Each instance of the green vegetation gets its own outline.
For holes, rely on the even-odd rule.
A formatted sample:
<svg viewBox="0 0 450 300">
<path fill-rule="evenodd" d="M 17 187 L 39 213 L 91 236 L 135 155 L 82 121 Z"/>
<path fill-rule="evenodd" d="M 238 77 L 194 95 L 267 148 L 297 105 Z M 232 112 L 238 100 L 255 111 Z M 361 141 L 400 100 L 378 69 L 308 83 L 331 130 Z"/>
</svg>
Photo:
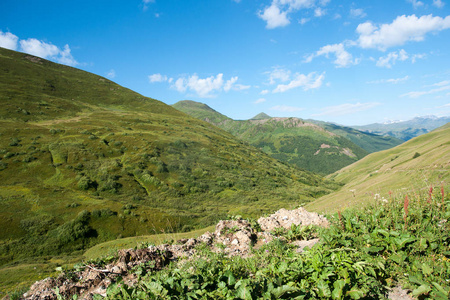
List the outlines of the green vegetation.
<svg viewBox="0 0 450 300">
<path fill-rule="evenodd" d="M 404 140 L 394 137 L 386 135 L 367 132 L 355 129 L 350 127 L 342 126 L 331 123 L 313 120 L 308 120 L 308 121 L 318 125 L 328 131 L 343 137 L 351 141 L 365 150 L 371 153 L 380 151 L 390 149 L 403 143 Z"/>
<path fill-rule="evenodd" d="M 110 286 L 107 291 L 107 299 L 160 299 L 165 298 L 188 299 L 386 299 L 389 289 L 398 286 L 410 290 L 412 295 L 420 299 L 447 299 L 450 295 L 450 265 L 449 236 L 450 222 L 449 197 L 438 191 L 410 201 L 408 197 L 391 198 L 388 202 L 381 202 L 364 210 L 348 210 L 328 217 L 332 223 L 329 228 L 315 230 L 322 240 L 319 244 L 301 253 L 295 252 L 295 247 L 284 242 L 303 236 L 292 236 L 290 232 L 301 232 L 295 227 L 285 233 L 285 239 L 276 239 L 258 249 L 254 249 L 250 257 L 228 257 L 221 253 L 213 253 L 204 245 L 197 246 L 198 257 L 180 263 L 173 263 L 161 271 L 153 271 L 145 266 L 135 269 L 139 277 L 137 284 L 129 286 L 120 281 Z"/>
<path fill-rule="evenodd" d="M 307 122 L 297 118 L 272 118 L 262 112 L 250 120 L 242 121 L 233 120 L 221 114 L 204 104 L 192 101 L 180 101 L 172 106 L 177 109 L 197 118 L 207 121 L 229 132 L 244 141 L 260 149 L 266 153 L 279 160 L 306 170 L 324 175 L 332 173 L 362 158 L 369 153 L 386 149 L 399 145 L 403 141 L 390 137 L 384 137 L 359 131 L 354 129 L 323 122 L 313 121 L 311 120 Z"/>
<path fill-rule="evenodd" d="M 185 231 L 206 227 L 231 214 L 257 216 L 283 207 L 292 208 L 336 189 L 338 185 L 317 175 L 288 166 L 266 155 L 261 151 L 238 140 L 227 132 L 178 111 L 156 100 L 145 97 L 105 79 L 86 72 L 2 48 L 0 53 L 0 215 L 0 265 L 4 269 L 32 262 L 49 263 L 51 257 L 79 256 L 85 250 L 99 243 L 124 237 Z"/>
<path fill-rule="evenodd" d="M 420 136 L 392 149 L 371 154 L 359 161 L 328 176 L 333 179 L 345 184 L 340 190 L 329 195 L 322 197 L 313 203 L 307 205 L 306 207 L 311 210 L 327 212 L 334 212 L 340 209 L 373 202 L 375 198 L 383 197 L 388 198 L 389 193 L 399 194 L 408 191 L 415 193 L 427 190 L 432 186 L 438 186 L 442 183 L 448 188 L 450 180 L 449 164 L 450 158 L 450 123 L 429 133 Z"/>
</svg>

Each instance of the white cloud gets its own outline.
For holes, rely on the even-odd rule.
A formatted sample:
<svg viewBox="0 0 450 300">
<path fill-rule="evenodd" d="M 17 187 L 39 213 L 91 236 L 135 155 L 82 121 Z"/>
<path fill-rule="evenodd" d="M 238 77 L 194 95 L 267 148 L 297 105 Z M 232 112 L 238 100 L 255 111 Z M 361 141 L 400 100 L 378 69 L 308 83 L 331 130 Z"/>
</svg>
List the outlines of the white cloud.
<svg viewBox="0 0 450 300">
<path fill-rule="evenodd" d="M 408 74 L 407 76 L 400 78 L 383 79 L 369 82 L 366 83 L 372 84 L 389 83 L 396 84 L 407 81 L 409 78 Z"/>
<path fill-rule="evenodd" d="M 116 77 L 116 73 L 114 69 L 112 69 L 107 73 L 107 77 L 111 78 L 115 78 Z"/>
<path fill-rule="evenodd" d="M 306 90 L 319 88 L 322 85 L 324 77 L 324 73 L 323 73 L 319 75 L 314 72 L 313 72 L 306 75 L 297 73 L 295 74 L 294 79 L 287 84 L 280 84 L 271 92 L 276 93 L 285 92 L 289 90 L 294 88 L 301 87 L 306 91 Z"/>
<path fill-rule="evenodd" d="M 30 38 L 26 40 L 20 40 L 21 51 L 25 52 L 32 55 L 47 59 L 52 59 L 60 63 L 65 64 L 70 66 L 74 66 L 78 64 L 78 63 L 72 56 L 70 47 L 66 44 L 64 47 L 64 50 L 59 49 L 57 46 L 47 43 L 38 40 L 34 38 Z"/>
<path fill-rule="evenodd" d="M 153 3 L 156 1 L 154 0 L 142 0 L 143 5 L 143 9 L 145 12 L 148 8 L 148 4 Z"/>
<path fill-rule="evenodd" d="M 363 48 L 376 48 L 383 51 L 390 47 L 399 46 L 404 44 L 409 41 L 424 41 L 426 33 L 441 31 L 450 28 L 450 16 L 443 18 L 430 15 L 426 15 L 419 18 L 414 15 L 408 16 L 403 15 L 398 17 L 390 24 L 375 25 L 370 22 L 359 24 L 356 30 L 359 35 L 358 45 Z"/>
<path fill-rule="evenodd" d="M 262 95 L 265 95 L 269 93 L 270 91 L 266 89 L 267 90 L 263 90 L 259 93 Z"/>
<path fill-rule="evenodd" d="M 269 84 L 274 84 L 278 81 L 286 82 L 287 81 L 290 79 L 291 71 L 289 70 L 284 69 L 276 67 L 269 73 Z"/>
<path fill-rule="evenodd" d="M 261 12 L 257 15 L 266 22 L 266 28 L 270 29 L 274 29 L 274 28 L 287 26 L 290 22 L 287 17 L 287 11 L 281 11 L 279 7 L 276 4 L 272 3 L 271 7 L 266 8 L 262 14 Z"/>
<path fill-rule="evenodd" d="M 322 47 L 315 53 L 310 55 L 305 58 L 304 62 L 307 63 L 311 62 L 314 58 L 323 55 L 329 58 L 329 54 L 334 54 L 336 58 L 333 63 L 339 68 L 346 67 L 360 63 L 357 59 L 353 60 L 353 56 L 348 52 L 345 49 L 344 45 L 341 43 L 337 44 L 327 45 Z"/>
<path fill-rule="evenodd" d="M 238 77 L 233 77 L 226 81 L 224 81 L 222 72 L 215 76 L 211 76 L 206 78 L 201 78 L 196 74 L 192 75 L 188 77 L 182 77 L 178 78 L 172 86 L 176 90 L 183 93 L 188 90 L 196 93 L 199 97 L 206 98 L 215 97 L 212 93 L 216 92 L 223 91 L 227 92 L 231 90 L 239 91 L 240 90 L 244 90 L 250 88 L 250 86 L 240 84 L 236 84 Z M 172 78 L 166 79 L 163 75 L 162 80 L 172 82 Z M 159 79 L 157 76 L 155 79 Z"/>
<path fill-rule="evenodd" d="M 314 12 L 316 17 L 324 16 L 325 12 L 320 6 L 325 6 L 330 2 L 327 0 L 272 0 L 271 5 L 267 7 L 262 11 L 257 12 L 259 17 L 266 22 L 266 28 L 273 29 L 279 27 L 283 27 L 289 25 L 290 21 L 287 15 L 301 9 L 309 9 L 313 8 L 316 10 Z"/>
<path fill-rule="evenodd" d="M 1 30 L 0 33 L 0 47 L 7 48 L 5 49 L 15 50 L 17 49 L 18 37 L 15 35 L 9 32 L 3 33 Z"/>
<path fill-rule="evenodd" d="M 351 65 L 359 63 L 358 62 L 358 60 L 353 60 L 353 58 L 351 54 L 345 50 L 344 46 L 341 42 L 340 44 L 327 45 L 323 47 L 317 51 L 316 56 L 325 55 L 328 59 L 328 55 L 331 53 L 335 54 L 336 58 L 336 59 L 333 63 L 338 67 L 347 67 Z"/>
<path fill-rule="evenodd" d="M 264 98 L 260 98 L 253 102 L 254 104 L 258 104 L 266 102 L 266 99 Z"/>
<path fill-rule="evenodd" d="M 314 16 L 317 17 L 321 17 L 325 15 L 326 15 L 326 10 L 325 10 L 320 7 L 319 7 L 315 9 L 314 12 Z"/>
<path fill-rule="evenodd" d="M 444 81 L 431 85 L 433 87 L 438 87 L 425 91 L 414 91 L 406 93 L 400 96 L 401 97 L 419 98 L 420 97 L 426 95 L 433 94 L 445 91 L 450 90 L 450 81 Z"/>
<path fill-rule="evenodd" d="M 303 25 L 307 23 L 310 19 L 308 18 L 301 18 L 299 21 L 300 24 Z"/>
<path fill-rule="evenodd" d="M 235 84 L 238 79 L 238 77 L 236 76 L 228 80 L 227 81 L 224 86 L 224 88 L 223 86 L 224 91 L 228 92 L 232 88 L 233 84 Z"/>
<path fill-rule="evenodd" d="M 40 41 L 34 38 L 31 38 L 27 40 L 22 40 L 20 41 L 21 49 L 26 53 L 41 57 L 44 58 L 57 56 L 60 51 L 57 46 L 43 42 Z"/>
<path fill-rule="evenodd" d="M 415 9 L 416 9 L 424 5 L 425 4 L 421 1 L 415 0 L 408 0 L 406 1 L 412 3 L 412 4 L 414 8 Z"/>
<path fill-rule="evenodd" d="M 445 4 L 445 3 L 440 0 L 433 0 L 433 5 L 439 8 L 443 8 Z"/>
<path fill-rule="evenodd" d="M 402 49 L 398 52 L 390 52 L 387 56 L 379 58 L 376 64 L 379 67 L 383 67 L 390 68 L 395 64 L 397 60 L 404 61 L 408 59 L 409 57 L 407 53 L 404 49 Z"/>
<path fill-rule="evenodd" d="M 414 63 L 418 60 L 416 59 L 424 59 L 426 58 L 426 54 L 414 54 L 411 59 L 412 63 Z"/>
<path fill-rule="evenodd" d="M 351 9 L 350 11 L 350 15 L 355 18 L 363 18 L 367 16 L 367 15 L 364 11 L 363 9 L 359 8 L 357 9 Z"/>
<path fill-rule="evenodd" d="M 273 107 L 269 109 L 273 111 L 286 112 L 296 112 L 304 110 L 304 109 L 299 107 L 295 107 L 283 105 L 278 105 Z"/>
<path fill-rule="evenodd" d="M 164 82 L 169 81 L 169 78 L 165 75 L 161 75 L 160 73 L 156 73 L 148 76 L 150 83 L 160 82 Z"/>
<path fill-rule="evenodd" d="M 361 103 L 360 102 L 353 104 L 349 103 L 341 104 L 342 105 L 331 106 L 323 108 L 321 113 L 313 115 L 314 116 L 322 116 L 326 115 L 331 116 L 338 116 L 350 114 L 363 111 L 368 110 L 377 106 L 381 104 L 376 102 Z"/>
</svg>

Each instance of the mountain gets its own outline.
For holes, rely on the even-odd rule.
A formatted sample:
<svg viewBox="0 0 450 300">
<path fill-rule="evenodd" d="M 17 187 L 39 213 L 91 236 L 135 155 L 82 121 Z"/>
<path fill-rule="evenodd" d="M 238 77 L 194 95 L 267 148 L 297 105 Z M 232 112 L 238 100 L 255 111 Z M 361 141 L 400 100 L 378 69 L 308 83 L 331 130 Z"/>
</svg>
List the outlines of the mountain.
<svg viewBox="0 0 450 300">
<path fill-rule="evenodd" d="M 408 194 L 411 198 L 415 198 L 422 194 L 426 196 L 431 186 L 438 189 L 442 183 L 448 188 L 450 184 L 450 123 L 431 132 L 412 139 L 392 149 L 370 154 L 361 160 L 338 171 L 328 177 L 345 184 L 340 190 L 322 198 L 307 206 L 310 209 L 329 212 L 339 210 L 343 210 L 347 207 L 359 206 L 363 203 L 371 203 L 376 199 L 384 199 L 389 202 L 392 197 Z"/>
<path fill-rule="evenodd" d="M 0 48 L 0 211 L 0 265 L 34 257 L 72 253 L 100 242 L 123 237 L 163 232 L 184 231 L 209 225 L 228 214 L 257 215 L 283 207 L 297 206 L 335 189 L 336 185 L 320 176 L 285 165 L 220 129 L 183 113 L 159 101 L 145 97 L 99 76 L 32 56 Z"/>
<path fill-rule="evenodd" d="M 395 137 L 402 140 L 406 141 L 411 139 L 417 136 L 427 133 L 441 126 L 450 122 L 450 117 L 424 116 L 426 117 L 417 117 L 413 119 L 406 121 L 379 123 L 372 124 L 361 126 L 351 126 L 354 128 L 364 131 L 376 134 Z"/>
<path fill-rule="evenodd" d="M 262 112 L 250 119 L 251 120 L 260 120 L 268 119 L 272 118 L 268 115 Z"/>
<path fill-rule="evenodd" d="M 398 145 L 404 142 L 404 141 L 395 137 L 390 136 L 386 136 L 368 132 L 365 132 L 354 128 L 321 121 L 313 120 L 306 120 L 309 122 L 316 124 L 320 126 L 326 130 L 348 139 L 365 150 L 371 153 L 389 149 Z"/>
<path fill-rule="evenodd" d="M 261 113 L 249 120 L 237 121 L 226 117 L 204 104 L 191 101 L 180 101 L 172 106 L 182 111 L 209 122 L 229 132 L 239 138 L 262 150 L 275 158 L 303 169 L 322 174 L 329 174 L 360 159 L 371 152 L 394 147 L 402 142 L 390 137 L 384 137 L 359 131 L 354 129 L 323 122 L 304 120 L 296 118 L 273 118 L 264 113 Z M 223 116 L 219 122 L 213 122 L 217 115 Z"/>
</svg>

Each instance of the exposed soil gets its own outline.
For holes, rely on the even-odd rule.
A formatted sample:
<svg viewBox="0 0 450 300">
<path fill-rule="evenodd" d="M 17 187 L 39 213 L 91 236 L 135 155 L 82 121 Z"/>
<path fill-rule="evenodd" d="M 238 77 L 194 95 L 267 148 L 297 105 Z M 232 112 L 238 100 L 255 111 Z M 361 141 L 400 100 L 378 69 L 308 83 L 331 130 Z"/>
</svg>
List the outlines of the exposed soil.
<svg viewBox="0 0 450 300">
<path fill-rule="evenodd" d="M 91 299 L 95 293 L 106 297 L 106 288 L 121 277 L 124 283 L 131 285 L 137 283 L 136 267 L 140 267 L 148 271 L 159 271 L 172 261 L 182 261 L 186 259 L 195 259 L 197 252 L 195 248 L 199 243 L 204 243 L 214 252 L 222 251 L 231 256 L 237 255 L 245 257 L 251 255 L 250 250 L 252 245 L 256 248 L 277 238 L 271 233 L 275 229 L 281 227 L 289 229 L 292 224 L 306 226 L 312 224 L 320 226 L 328 226 L 329 224 L 325 217 L 317 214 L 308 212 L 302 208 L 290 211 L 282 209 L 271 215 L 257 220 L 263 232 L 257 232 L 247 220 L 224 220 L 217 223 L 214 233 L 208 232 L 197 238 L 183 239 L 172 245 L 165 244 L 141 249 L 129 249 L 119 250 L 116 259 L 110 263 L 102 266 L 87 264 L 79 271 L 65 272 L 57 278 L 47 278 L 33 284 L 28 292 L 24 294 L 22 299 L 33 300 L 43 299 L 50 300 L 57 299 L 57 289 L 63 298 L 70 298 L 74 295 L 78 295 L 82 299 Z M 291 244 L 297 246 L 297 252 L 302 252 L 304 247 L 313 247 L 320 240 L 316 238 L 311 240 L 301 241 L 295 241 Z M 413 299 L 403 290 L 398 288 L 392 290 L 389 299 L 404 300 Z"/>
</svg>

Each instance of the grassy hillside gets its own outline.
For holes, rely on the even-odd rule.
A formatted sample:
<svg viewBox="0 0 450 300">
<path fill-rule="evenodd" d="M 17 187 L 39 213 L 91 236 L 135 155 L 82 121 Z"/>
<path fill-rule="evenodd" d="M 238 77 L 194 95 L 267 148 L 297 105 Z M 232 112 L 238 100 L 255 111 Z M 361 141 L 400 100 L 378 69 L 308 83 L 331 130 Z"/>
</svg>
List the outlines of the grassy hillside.
<svg viewBox="0 0 450 300">
<path fill-rule="evenodd" d="M 123 237 L 177 231 L 186 231 L 207 226 L 228 214 L 257 215 L 282 207 L 293 207 L 331 191 L 337 186 L 319 176 L 290 167 L 273 159 L 257 149 L 238 140 L 228 133 L 176 110 L 156 100 L 145 97 L 96 75 L 24 54 L 0 48 L 0 218 L 0 266 L 22 260 L 36 261 L 32 257 L 61 255 L 84 249 L 101 242 Z"/>
<path fill-rule="evenodd" d="M 408 121 L 396 122 L 385 124 L 376 123 L 363 126 L 354 126 L 354 128 L 368 132 L 376 134 L 394 137 L 402 140 L 406 141 L 418 136 L 429 132 L 450 122 L 450 117 L 436 117 L 432 116 L 430 117 L 417 117 Z"/>
<path fill-rule="evenodd" d="M 333 133 L 346 138 L 367 151 L 371 153 L 389 149 L 399 145 L 403 143 L 404 141 L 398 138 L 387 135 L 376 134 L 374 133 L 362 131 L 349 127 L 337 125 L 332 123 L 325 122 L 312 120 L 306 120 L 322 127 L 326 130 Z"/>
<path fill-rule="evenodd" d="M 392 149 L 371 154 L 359 161 L 329 176 L 330 178 L 345 184 L 340 190 L 322 198 L 307 206 L 310 209 L 327 212 L 340 210 L 383 198 L 388 199 L 394 195 L 399 194 L 411 193 L 417 196 L 428 193 L 430 186 L 437 188 L 443 183 L 447 190 L 450 183 L 450 123 L 427 134 L 420 136 Z"/>
<path fill-rule="evenodd" d="M 262 112 L 250 120 L 242 121 L 233 120 L 221 114 L 204 104 L 192 101 L 180 101 L 172 106 L 195 117 L 209 122 L 225 130 L 265 152 L 275 158 L 303 169 L 322 174 L 329 174 L 360 159 L 369 153 L 394 147 L 403 142 L 391 137 L 384 137 L 328 123 L 315 121 L 306 121 L 296 118 L 273 118 Z"/>
</svg>

